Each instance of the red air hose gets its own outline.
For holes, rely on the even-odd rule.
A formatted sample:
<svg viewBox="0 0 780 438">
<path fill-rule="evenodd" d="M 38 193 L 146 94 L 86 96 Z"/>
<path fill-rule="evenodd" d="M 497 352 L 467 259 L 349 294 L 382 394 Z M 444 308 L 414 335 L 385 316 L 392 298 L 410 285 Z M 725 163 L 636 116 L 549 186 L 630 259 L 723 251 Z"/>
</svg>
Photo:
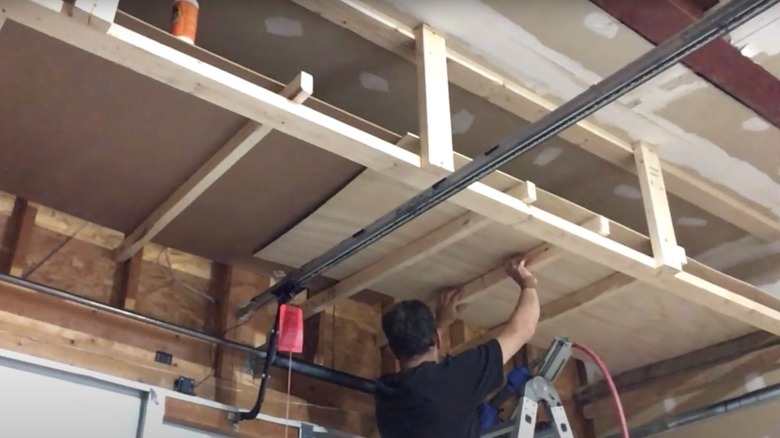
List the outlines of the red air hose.
<svg viewBox="0 0 780 438">
<path fill-rule="evenodd" d="M 609 372 L 605 364 L 594 351 L 580 344 L 573 343 L 573 347 L 578 349 L 590 356 L 599 368 L 608 387 L 612 396 L 619 420 L 623 438 L 630 438 L 627 423 L 620 398 L 617 390 Z"/>
</svg>

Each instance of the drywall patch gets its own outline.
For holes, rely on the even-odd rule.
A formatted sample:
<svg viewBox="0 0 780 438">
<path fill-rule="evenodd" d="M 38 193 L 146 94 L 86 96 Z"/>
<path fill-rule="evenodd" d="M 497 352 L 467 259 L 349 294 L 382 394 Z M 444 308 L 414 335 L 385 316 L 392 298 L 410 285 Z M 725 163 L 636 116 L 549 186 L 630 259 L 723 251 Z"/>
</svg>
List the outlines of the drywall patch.
<svg viewBox="0 0 780 438">
<path fill-rule="evenodd" d="M 641 199 L 641 193 L 639 189 L 635 187 L 626 184 L 622 184 L 614 188 L 613 192 L 616 196 L 628 199 L 636 200 Z"/>
<path fill-rule="evenodd" d="M 377 75 L 370 73 L 366 72 L 362 72 L 359 76 L 359 80 L 362 87 L 369 90 L 384 92 L 386 93 L 389 92 L 389 84 L 387 80 Z"/>
<path fill-rule="evenodd" d="M 303 37 L 303 27 L 300 21 L 284 17 L 273 17 L 265 20 L 265 24 L 266 32 L 272 34 L 285 37 Z"/>
<path fill-rule="evenodd" d="M 745 377 L 745 388 L 747 392 L 757 391 L 766 387 L 766 383 L 763 377 L 757 373 L 752 373 Z"/>
<path fill-rule="evenodd" d="M 748 131 L 757 132 L 765 131 L 769 129 L 770 125 L 762 118 L 757 116 L 755 116 L 742 122 L 742 128 Z"/>
<path fill-rule="evenodd" d="M 598 12 L 592 12 L 587 15 L 584 20 L 584 26 L 595 33 L 610 39 L 614 38 L 618 32 L 619 26 L 615 19 L 605 13 L 596 11 Z"/>
<path fill-rule="evenodd" d="M 542 167 L 548 165 L 558 157 L 563 152 L 563 148 L 554 146 L 550 146 L 542 150 L 536 157 L 533 161 L 534 165 Z"/>
<path fill-rule="evenodd" d="M 670 413 L 671 412 L 676 408 L 677 404 L 675 397 L 672 397 L 664 399 L 663 404 L 664 409 L 666 413 Z"/>
<path fill-rule="evenodd" d="M 780 31 L 780 5 L 775 5 L 763 13 L 735 29 L 729 34 L 731 44 L 740 50 L 744 56 L 751 58 L 764 54 L 771 56 L 780 53 L 780 45 L 778 42 L 777 36 Z"/>
<path fill-rule="evenodd" d="M 678 225 L 688 227 L 703 227 L 709 223 L 706 219 L 694 217 L 680 217 L 676 222 Z"/>
<path fill-rule="evenodd" d="M 780 298 L 780 279 L 774 283 L 765 284 L 757 285 L 757 287 L 765 292 L 778 298 Z"/>
<path fill-rule="evenodd" d="M 453 134 L 463 134 L 467 132 L 471 127 L 476 117 L 466 109 L 462 109 L 451 116 L 451 120 L 452 130 Z"/>
</svg>

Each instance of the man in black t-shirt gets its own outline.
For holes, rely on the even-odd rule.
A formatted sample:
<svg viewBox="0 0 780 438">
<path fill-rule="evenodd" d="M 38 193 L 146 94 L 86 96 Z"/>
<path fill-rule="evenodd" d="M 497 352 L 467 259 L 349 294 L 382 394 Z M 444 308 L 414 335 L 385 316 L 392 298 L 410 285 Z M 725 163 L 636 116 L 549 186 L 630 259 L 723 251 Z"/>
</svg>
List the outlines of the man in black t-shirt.
<svg viewBox="0 0 780 438">
<path fill-rule="evenodd" d="M 524 258 L 512 258 L 506 265 L 507 274 L 520 286 L 521 292 L 517 305 L 507 323 L 496 336 L 485 343 L 455 356 L 439 360 L 440 333 L 454 321 L 457 315 L 456 304 L 459 298 L 457 290 L 443 294 L 439 299 L 435 317 L 426 304 L 418 300 L 403 301 L 398 303 L 382 317 L 382 327 L 391 349 L 399 361 L 401 372 L 379 378 L 375 397 L 378 428 L 382 438 L 477 438 L 479 434 L 478 407 L 491 392 L 499 388 L 504 381 L 503 366 L 533 337 L 539 317 L 539 303 L 536 291 L 537 280 L 526 267 Z"/>
</svg>

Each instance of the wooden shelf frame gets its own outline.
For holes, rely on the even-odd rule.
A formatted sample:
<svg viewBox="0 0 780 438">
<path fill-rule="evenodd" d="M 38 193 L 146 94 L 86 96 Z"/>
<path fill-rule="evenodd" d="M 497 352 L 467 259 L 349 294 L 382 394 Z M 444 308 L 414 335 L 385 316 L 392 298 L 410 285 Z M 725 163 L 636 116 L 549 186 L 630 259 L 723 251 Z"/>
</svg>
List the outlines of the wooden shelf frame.
<svg viewBox="0 0 780 438">
<path fill-rule="evenodd" d="M 487 100 L 506 111 L 530 122 L 534 122 L 553 110 L 558 106 L 473 56 L 465 49 L 449 42 L 446 51 L 451 83 Z M 418 62 L 413 49 L 415 37 L 416 20 L 393 10 L 393 15 L 372 5 L 377 2 L 360 0 L 340 0 L 324 2 L 317 0 L 290 0 L 295 3 L 411 62 Z M 776 241 L 780 236 L 780 222 L 776 218 L 684 169 L 668 162 L 662 162 L 669 192 L 694 205 L 768 242 Z M 560 133 L 560 137 L 604 160 L 633 173 L 638 173 L 633 163 L 634 149 L 632 141 L 616 136 L 587 119 Z"/>
<path fill-rule="evenodd" d="M 312 108 L 295 103 L 275 92 L 123 26 L 112 24 L 106 29 L 87 15 L 70 13 L 68 4 L 57 0 L 0 0 L 3 18 L 14 21 L 213 104 L 357 163 L 416 190 L 425 189 L 450 173 L 445 168 L 421 165 L 421 155 L 401 148 L 392 142 Z M 771 333 L 780 334 L 780 312 L 777 307 L 756 301 L 683 270 L 677 273 L 661 272 L 652 256 L 609 237 L 601 235 L 534 204 L 530 204 L 495 187 L 496 177 L 472 185 L 447 201 L 518 231 L 547 242 L 575 255 L 584 255 L 606 267 L 705 307 Z M 456 156 L 455 165 L 465 160 Z"/>
</svg>

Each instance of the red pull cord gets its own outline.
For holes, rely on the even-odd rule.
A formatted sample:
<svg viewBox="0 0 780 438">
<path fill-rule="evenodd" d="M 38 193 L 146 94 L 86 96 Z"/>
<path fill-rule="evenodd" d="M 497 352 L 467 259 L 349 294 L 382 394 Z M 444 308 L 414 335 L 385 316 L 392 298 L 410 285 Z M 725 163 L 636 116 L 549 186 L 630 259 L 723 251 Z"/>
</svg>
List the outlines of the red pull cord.
<svg viewBox="0 0 780 438">
<path fill-rule="evenodd" d="M 590 356 L 599 368 L 609 389 L 612 396 L 617 413 L 623 438 L 630 438 L 628 427 L 623 408 L 617 389 L 605 364 L 594 351 L 580 344 L 573 343 L 573 347 L 578 349 Z"/>
</svg>

